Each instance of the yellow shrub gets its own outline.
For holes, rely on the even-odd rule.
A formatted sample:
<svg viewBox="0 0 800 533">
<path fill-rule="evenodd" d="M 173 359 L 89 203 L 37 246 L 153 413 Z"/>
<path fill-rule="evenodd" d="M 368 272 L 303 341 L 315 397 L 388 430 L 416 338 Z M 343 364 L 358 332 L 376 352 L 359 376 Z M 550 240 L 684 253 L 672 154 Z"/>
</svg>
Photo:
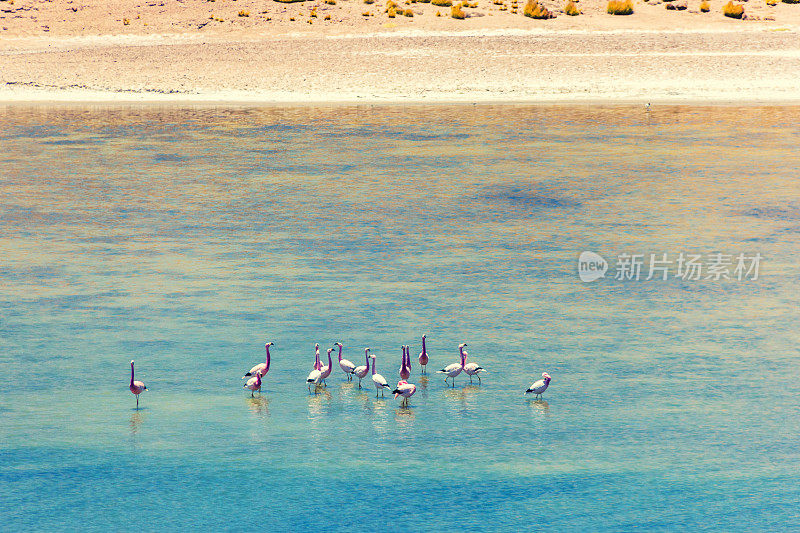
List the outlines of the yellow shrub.
<svg viewBox="0 0 800 533">
<path fill-rule="evenodd" d="M 549 19 L 555 17 L 554 13 L 548 10 L 543 6 L 539 4 L 537 0 L 528 0 L 523 12 L 524 16 L 531 18 L 538 19 Z"/>
<path fill-rule="evenodd" d="M 708 1 L 704 0 L 703 0 L 700 5 L 700 11 L 704 13 L 706 13 L 710 11 L 710 5 Z"/>
<path fill-rule="evenodd" d="M 632 0 L 609 0 L 607 7 L 607 13 L 614 15 L 631 15 L 634 11 Z"/>
<path fill-rule="evenodd" d="M 576 6 L 573 0 L 568 0 L 565 6 L 564 11 L 568 16 L 576 16 L 581 14 L 580 10 Z"/>
<path fill-rule="evenodd" d="M 456 5 L 451 7 L 451 17 L 455 19 L 465 19 L 466 17 L 466 13 L 462 10 L 461 5 Z"/>
<path fill-rule="evenodd" d="M 744 7 L 740 4 L 735 4 L 730 0 L 723 8 L 723 12 L 724 16 L 737 19 L 742 19 L 744 12 Z"/>
<path fill-rule="evenodd" d="M 238 12 L 238 16 L 241 17 L 249 17 L 250 15 L 248 11 L 242 10 Z"/>
</svg>

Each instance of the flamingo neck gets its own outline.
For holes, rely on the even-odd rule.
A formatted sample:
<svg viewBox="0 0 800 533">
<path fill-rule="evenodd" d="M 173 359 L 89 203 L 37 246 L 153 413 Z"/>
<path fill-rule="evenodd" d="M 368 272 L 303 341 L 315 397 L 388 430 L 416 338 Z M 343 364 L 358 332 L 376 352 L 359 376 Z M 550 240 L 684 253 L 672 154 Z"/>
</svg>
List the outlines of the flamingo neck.
<svg viewBox="0 0 800 533">
<path fill-rule="evenodd" d="M 339 345 L 338 358 L 339 362 L 341 362 L 342 358 L 342 347 L 343 346 Z"/>
<path fill-rule="evenodd" d="M 372 362 L 372 375 L 375 375 L 376 371 L 376 359 L 373 359 Z"/>
<path fill-rule="evenodd" d="M 332 366 L 332 364 L 331 353 L 329 349 L 327 356 L 328 354 L 328 366 L 329 370 Z"/>
<path fill-rule="evenodd" d="M 427 354 L 426 349 L 426 339 L 424 336 L 422 339 L 422 352 L 423 354 Z"/>
<path fill-rule="evenodd" d="M 261 383 L 261 374 L 262 373 L 258 372 L 256 374 L 256 385 L 260 387 Z"/>
<path fill-rule="evenodd" d="M 135 364 L 131 363 L 131 372 L 130 385 L 132 386 L 134 382 L 134 365 Z"/>
<path fill-rule="evenodd" d="M 315 358 L 315 362 L 314 366 L 315 370 L 319 370 L 321 367 L 320 356 L 318 351 L 317 350 Z"/>
<path fill-rule="evenodd" d="M 269 370 L 271 361 L 269 345 L 267 345 L 266 348 L 266 358 L 265 369 L 265 373 Z"/>
</svg>

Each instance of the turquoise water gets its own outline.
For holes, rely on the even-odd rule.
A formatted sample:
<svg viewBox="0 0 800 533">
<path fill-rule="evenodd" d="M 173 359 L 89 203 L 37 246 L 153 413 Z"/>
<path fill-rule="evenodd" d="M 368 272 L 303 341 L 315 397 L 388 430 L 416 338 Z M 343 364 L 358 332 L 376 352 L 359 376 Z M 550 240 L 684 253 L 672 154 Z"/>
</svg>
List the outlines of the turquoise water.
<svg viewBox="0 0 800 533">
<path fill-rule="evenodd" d="M 156 107 L 5 107 L 0 110 L 0 519 L 4 530 L 118 530 L 134 520 L 144 529 L 421 530 L 783 530 L 800 528 L 800 369 L 798 321 L 800 242 L 800 109 L 789 107 L 662 107 L 647 113 L 638 107 L 464 106 L 419 107 L 194 108 Z M 761 253 L 763 258 L 758 280 L 578 280 L 577 256 L 586 249 L 612 259 L 620 253 Z M 312 365 L 314 342 L 326 347 L 342 340 L 346 357 L 361 365 L 366 345 L 377 354 L 378 371 L 396 383 L 402 344 L 411 344 L 417 393 L 406 410 L 390 397 L 376 400 L 371 382 L 361 391 L 336 369 L 322 392 L 309 395 L 304 380 Z M 479 386 L 460 376 L 448 389 L 439 374 L 421 379 L 416 361 L 422 333 L 428 334 L 432 370 L 458 360 L 457 344 L 467 341 L 470 359 L 489 369 Z M 242 389 L 241 374 L 263 359 L 263 343 L 274 341 L 272 368 L 255 399 Z M 138 410 L 127 387 L 130 358 L 147 387 Z M 522 393 L 545 370 L 554 378 L 541 402 Z"/>
</svg>

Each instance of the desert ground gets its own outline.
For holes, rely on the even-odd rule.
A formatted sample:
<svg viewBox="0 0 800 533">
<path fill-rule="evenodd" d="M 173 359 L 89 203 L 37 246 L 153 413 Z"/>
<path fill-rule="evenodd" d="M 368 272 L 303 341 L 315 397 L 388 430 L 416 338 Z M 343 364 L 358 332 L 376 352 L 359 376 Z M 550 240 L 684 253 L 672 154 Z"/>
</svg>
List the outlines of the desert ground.
<svg viewBox="0 0 800 533">
<path fill-rule="evenodd" d="M 702 13 L 701 0 L 633 1 L 634 14 L 624 16 L 607 14 L 605 0 L 581 0 L 575 4 L 582 14 L 567 17 L 564 1 L 541 0 L 554 17 L 546 20 L 524 17 L 524 0 L 478 0 L 461 6 L 465 19 L 452 18 L 452 7 L 408 0 L 366 2 L 357 0 L 319 0 L 285 3 L 268 0 L 133 0 L 93 1 L 1 0 L 0 5 L 0 102 L 43 100 L 120 101 L 157 100 L 271 102 L 422 101 L 436 102 L 621 100 L 640 101 L 796 102 L 800 95 L 800 4 L 758 0 L 745 1 L 743 20 L 723 16 L 724 0 L 710 0 Z"/>
</svg>

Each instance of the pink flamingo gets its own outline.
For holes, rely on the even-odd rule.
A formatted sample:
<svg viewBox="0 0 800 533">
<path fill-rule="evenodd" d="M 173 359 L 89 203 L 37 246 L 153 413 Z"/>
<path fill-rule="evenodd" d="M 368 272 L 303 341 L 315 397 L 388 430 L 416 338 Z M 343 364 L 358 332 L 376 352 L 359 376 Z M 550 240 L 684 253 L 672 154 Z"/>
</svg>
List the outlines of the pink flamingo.
<svg viewBox="0 0 800 533">
<path fill-rule="evenodd" d="M 399 371 L 400 376 L 402 380 L 407 380 L 410 376 L 410 367 L 409 365 L 410 361 L 410 357 L 407 351 L 408 347 L 405 345 L 402 346 L 403 354 L 401 364 Z"/>
<path fill-rule="evenodd" d="M 398 382 L 396 389 L 392 391 L 395 399 L 400 395 L 405 399 L 401 402 L 401 406 L 408 406 L 408 401 L 411 396 L 413 396 L 416 391 L 416 386 L 412 384 L 408 383 L 404 379 Z"/>
<path fill-rule="evenodd" d="M 136 407 L 138 410 L 139 396 L 144 390 L 147 390 L 147 388 L 143 382 L 139 381 L 134 381 L 134 360 L 130 360 L 131 371 L 131 375 L 129 389 L 136 397 Z"/>
<path fill-rule="evenodd" d="M 260 391 L 262 382 L 261 379 L 261 372 L 257 371 L 254 377 L 249 379 L 244 386 L 245 389 L 251 390 L 251 396 L 252 398 L 255 391 Z"/>
<path fill-rule="evenodd" d="M 265 343 L 266 355 L 266 359 L 265 363 L 260 363 L 251 368 L 242 378 L 243 379 L 254 376 L 259 372 L 261 372 L 262 376 L 265 376 L 269 370 L 270 366 L 270 347 L 275 343 L 271 342 Z"/>
<path fill-rule="evenodd" d="M 331 352 L 334 350 L 331 348 L 327 350 L 328 362 L 328 366 L 322 366 L 320 370 L 321 373 L 319 379 L 321 381 L 327 386 L 324 380 L 329 377 L 332 371 L 332 365 Z"/>
<path fill-rule="evenodd" d="M 426 348 L 426 335 L 422 335 L 422 351 L 419 355 L 419 363 L 421 367 L 423 375 L 426 373 L 426 367 L 429 361 L 429 357 Z"/>
<path fill-rule="evenodd" d="M 355 365 L 351 361 L 342 358 L 342 350 L 343 346 L 341 342 L 336 342 L 334 346 L 338 346 L 339 350 L 338 355 L 338 359 L 340 368 L 347 374 L 348 381 L 351 381 L 355 369 Z"/>
<path fill-rule="evenodd" d="M 319 370 L 321 369 L 322 365 L 320 359 L 319 344 L 315 344 L 315 353 L 316 361 L 315 359 L 314 369 Z"/>
<path fill-rule="evenodd" d="M 464 368 L 466 359 L 466 354 L 464 351 L 464 347 L 468 345 L 465 343 L 459 345 L 459 348 L 461 359 L 460 365 L 459 363 L 454 363 L 436 372 L 446 374 L 445 382 L 447 383 L 447 378 L 452 378 L 452 385 L 454 388 L 454 380 L 457 375 L 461 373 Z"/>
<path fill-rule="evenodd" d="M 359 378 L 359 388 L 361 388 L 361 381 L 367 374 L 369 372 L 370 366 L 369 356 L 370 348 L 365 348 L 365 355 L 366 365 L 359 366 L 354 369 L 353 374 Z"/>
</svg>

